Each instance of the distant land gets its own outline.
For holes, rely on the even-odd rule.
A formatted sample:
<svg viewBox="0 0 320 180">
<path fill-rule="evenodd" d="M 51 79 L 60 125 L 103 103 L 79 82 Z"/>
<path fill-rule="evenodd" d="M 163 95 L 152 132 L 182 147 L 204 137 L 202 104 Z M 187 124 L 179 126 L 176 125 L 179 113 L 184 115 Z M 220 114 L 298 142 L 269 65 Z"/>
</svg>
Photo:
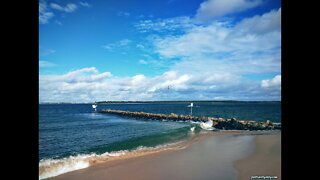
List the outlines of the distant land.
<svg viewBox="0 0 320 180">
<path fill-rule="evenodd" d="M 92 103 L 101 104 L 132 104 L 145 103 L 143 104 L 152 103 L 167 103 L 183 104 L 193 102 L 203 103 L 214 102 L 282 102 L 280 101 L 259 101 L 255 100 L 251 101 L 235 100 L 180 100 L 174 101 L 174 100 L 172 101 L 105 101 L 87 102 L 78 103 L 74 102 L 41 102 L 38 104 L 94 104 Z"/>
</svg>

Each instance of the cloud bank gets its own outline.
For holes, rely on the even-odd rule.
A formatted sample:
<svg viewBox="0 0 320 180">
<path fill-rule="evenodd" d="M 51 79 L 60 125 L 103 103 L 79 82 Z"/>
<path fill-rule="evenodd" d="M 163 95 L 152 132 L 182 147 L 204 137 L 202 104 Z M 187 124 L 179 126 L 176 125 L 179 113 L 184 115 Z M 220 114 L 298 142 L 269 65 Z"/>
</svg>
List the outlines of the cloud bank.
<svg viewBox="0 0 320 180">
<path fill-rule="evenodd" d="M 270 80 L 265 80 L 261 82 L 254 83 L 250 82 L 242 82 L 231 74 L 226 74 L 220 75 L 216 74 L 207 76 L 203 75 L 189 74 L 182 74 L 176 71 L 169 71 L 157 76 L 151 77 L 147 77 L 143 74 L 139 74 L 131 77 L 120 77 L 114 76 L 109 72 L 100 72 L 93 67 L 75 70 L 61 75 L 40 75 L 39 86 L 40 102 L 89 102 L 107 100 L 196 100 L 233 100 L 267 100 L 265 99 L 277 100 L 279 94 L 276 94 L 274 87 L 280 86 L 279 81 L 274 79 Z"/>
</svg>

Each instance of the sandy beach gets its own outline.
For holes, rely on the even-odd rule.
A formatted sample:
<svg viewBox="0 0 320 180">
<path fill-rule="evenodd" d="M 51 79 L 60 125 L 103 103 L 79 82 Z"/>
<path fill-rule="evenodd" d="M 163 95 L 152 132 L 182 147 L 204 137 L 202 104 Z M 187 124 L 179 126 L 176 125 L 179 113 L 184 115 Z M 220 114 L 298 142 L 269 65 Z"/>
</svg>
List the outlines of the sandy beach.
<svg viewBox="0 0 320 180">
<path fill-rule="evenodd" d="M 251 176 L 275 176 L 279 179 L 281 179 L 281 134 L 263 135 L 257 135 L 254 142 L 255 144 L 255 149 L 253 154 L 246 158 L 239 160 L 235 162 L 235 166 L 239 171 L 239 179 L 244 180 L 251 179 Z"/>
<path fill-rule="evenodd" d="M 150 153 L 143 156 L 127 158 L 107 162 L 94 165 L 87 168 L 63 174 L 49 179 L 88 179 L 92 180 L 109 179 L 117 180 L 118 179 L 137 179 L 141 180 L 150 179 L 213 179 L 249 179 L 253 175 L 275 175 L 281 178 L 280 167 L 280 132 L 271 134 L 265 133 L 259 134 L 232 132 L 211 132 L 195 140 L 184 148 L 162 151 L 155 153 Z"/>
</svg>

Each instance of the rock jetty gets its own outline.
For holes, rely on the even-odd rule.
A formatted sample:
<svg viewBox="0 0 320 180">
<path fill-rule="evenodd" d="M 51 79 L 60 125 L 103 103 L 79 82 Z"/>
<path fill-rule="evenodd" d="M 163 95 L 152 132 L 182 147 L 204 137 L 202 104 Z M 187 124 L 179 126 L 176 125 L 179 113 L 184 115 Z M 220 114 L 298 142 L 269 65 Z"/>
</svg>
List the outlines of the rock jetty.
<svg viewBox="0 0 320 180">
<path fill-rule="evenodd" d="M 269 120 L 265 122 L 261 122 L 244 120 L 238 120 L 234 118 L 229 119 L 209 117 L 201 116 L 202 117 L 187 115 L 178 115 L 173 113 L 169 114 L 161 114 L 141 112 L 133 112 L 129 111 L 119 110 L 105 109 L 107 110 L 102 110 L 98 112 L 102 113 L 106 113 L 119 115 L 137 119 L 159 120 L 162 121 L 186 121 L 205 122 L 209 120 L 213 120 L 213 127 L 214 127 L 218 129 L 229 130 L 270 130 L 281 129 L 281 123 L 274 123 Z"/>
</svg>

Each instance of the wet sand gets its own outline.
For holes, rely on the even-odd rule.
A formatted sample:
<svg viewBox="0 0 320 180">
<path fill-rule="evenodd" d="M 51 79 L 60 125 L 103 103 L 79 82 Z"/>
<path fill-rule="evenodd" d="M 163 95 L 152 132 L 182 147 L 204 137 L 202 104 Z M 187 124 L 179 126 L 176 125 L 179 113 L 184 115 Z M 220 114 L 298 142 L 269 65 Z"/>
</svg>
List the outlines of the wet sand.
<svg viewBox="0 0 320 180">
<path fill-rule="evenodd" d="M 255 144 L 255 149 L 253 154 L 246 158 L 239 160 L 235 162 L 235 166 L 239 171 L 239 180 L 246 180 L 251 179 L 251 176 L 277 176 L 277 180 L 281 179 L 281 133 L 277 134 L 265 135 L 257 135 L 254 142 Z"/>
<path fill-rule="evenodd" d="M 254 148 L 254 140 L 255 136 L 251 135 L 234 132 L 232 133 L 225 133 L 217 132 L 199 139 L 186 147 L 187 148 L 176 150 L 168 150 L 143 156 L 118 160 L 94 165 L 88 168 L 75 171 L 63 174 L 49 179 L 88 179 L 92 180 L 109 179 L 115 180 L 122 179 L 137 179 L 142 180 L 153 179 L 157 180 L 164 179 L 237 179 L 239 175 L 234 166 L 234 161 L 241 159 L 250 155 Z"/>
</svg>

